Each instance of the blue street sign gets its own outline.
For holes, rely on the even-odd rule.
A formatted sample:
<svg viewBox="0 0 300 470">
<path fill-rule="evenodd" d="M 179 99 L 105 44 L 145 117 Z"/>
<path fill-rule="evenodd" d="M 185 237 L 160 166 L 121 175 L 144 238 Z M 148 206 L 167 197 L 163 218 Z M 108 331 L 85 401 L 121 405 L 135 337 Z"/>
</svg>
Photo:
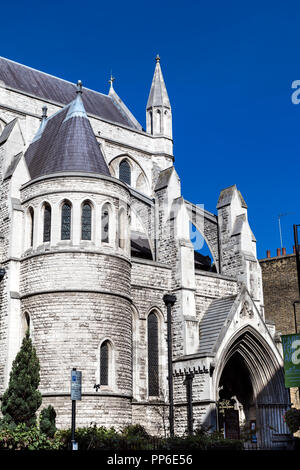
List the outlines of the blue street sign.
<svg viewBox="0 0 300 470">
<path fill-rule="evenodd" d="M 71 400 L 81 400 L 81 387 L 82 375 L 81 371 L 73 370 L 71 372 Z"/>
</svg>

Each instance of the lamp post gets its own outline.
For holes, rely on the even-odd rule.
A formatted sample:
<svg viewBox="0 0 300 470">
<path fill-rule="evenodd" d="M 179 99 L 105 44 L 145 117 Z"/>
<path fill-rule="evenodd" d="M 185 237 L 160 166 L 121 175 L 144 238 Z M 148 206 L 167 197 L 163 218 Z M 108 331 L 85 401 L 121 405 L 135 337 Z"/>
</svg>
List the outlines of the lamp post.
<svg viewBox="0 0 300 470">
<path fill-rule="evenodd" d="M 169 396 L 169 416 L 170 436 L 173 437 L 174 435 L 174 414 L 173 393 L 173 370 L 172 359 L 173 361 L 172 354 L 172 318 L 171 313 L 172 307 L 176 301 L 176 296 L 169 294 L 164 294 L 163 300 L 167 308 L 167 333 L 168 355 L 168 374 Z"/>
</svg>

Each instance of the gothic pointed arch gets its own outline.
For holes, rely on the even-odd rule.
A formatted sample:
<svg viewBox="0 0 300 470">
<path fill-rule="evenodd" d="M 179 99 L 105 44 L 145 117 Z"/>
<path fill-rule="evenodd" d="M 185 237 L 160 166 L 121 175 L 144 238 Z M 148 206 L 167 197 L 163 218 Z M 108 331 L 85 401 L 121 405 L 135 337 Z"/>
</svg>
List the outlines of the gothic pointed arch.
<svg viewBox="0 0 300 470">
<path fill-rule="evenodd" d="M 52 212 L 50 204 L 46 201 L 43 205 L 43 242 L 50 242 L 51 238 L 51 224 Z"/>
<path fill-rule="evenodd" d="M 68 200 L 64 200 L 61 206 L 61 240 L 70 240 L 71 238 L 71 233 L 72 213 L 72 205 L 70 201 Z"/>
<path fill-rule="evenodd" d="M 148 393 L 149 397 L 159 396 L 159 389 L 160 385 L 159 374 L 159 320 L 156 313 L 153 309 L 149 314 L 147 318 L 147 341 L 148 375 Z"/>
<path fill-rule="evenodd" d="M 92 238 L 92 204 L 89 200 L 85 200 L 82 204 L 81 211 L 81 239 L 84 240 L 91 240 Z"/>
<path fill-rule="evenodd" d="M 126 159 L 121 160 L 121 161 L 119 165 L 119 180 L 129 185 L 130 187 L 131 183 L 131 167 L 129 163 L 128 159 L 124 158 Z"/>
</svg>

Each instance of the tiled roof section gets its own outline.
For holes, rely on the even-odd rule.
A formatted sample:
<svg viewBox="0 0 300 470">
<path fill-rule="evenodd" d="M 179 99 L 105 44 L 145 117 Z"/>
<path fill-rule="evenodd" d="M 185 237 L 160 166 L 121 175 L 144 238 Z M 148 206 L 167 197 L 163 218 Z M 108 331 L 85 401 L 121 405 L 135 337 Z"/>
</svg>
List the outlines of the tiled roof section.
<svg viewBox="0 0 300 470">
<path fill-rule="evenodd" d="M 110 173 L 95 136 L 88 118 L 84 112 L 84 108 L 82 104 L 81 97 L 78 95 L 74 101 L 60 111 L 47 119 L 44 129 L 39 139 L 34 139 L 32 144 L 27 149 L 25 156 L 29 171 L 32 179 L 42 176 L 60 172 L 65 172 L 76 171 L 90 173 L 102 174 L 110 176 Z M 79 114 L 78 109 L 81 110 Z"/>
<path fill-rule="evenodd" d="M 0 136 L 0 145 L 4 144 L 6 142 L 10 135 L 17 121 L 17 118 L 15 118 L 5 126 Z"/>
<path fill-rule="evenodd" d="M 198 352 L 201 354 L 212 354 L 214 351 L 214 347 L 218 339 L 222 329 L 225 325 L 226 321 L 233 306 L 236 296 L 228 297 L 214 300 L 209 306 L 200 323 L 200 340 Z"/>
<path fill-rule="evenodd" d="M 8 59 L 0 57 L 0 84 L 24 92 L 52 102 L 64 105 L 70 103 L 74 96 L 76 91 L 76 85 L 61 79 L 12 61 Z M 102 119 L 136 129 L 135 124 L 129 118 L 114 102 L 111 97 L 89 89 L 84 89 L 83 102 L 87 113 L 95 115 Z"/>
</svg>

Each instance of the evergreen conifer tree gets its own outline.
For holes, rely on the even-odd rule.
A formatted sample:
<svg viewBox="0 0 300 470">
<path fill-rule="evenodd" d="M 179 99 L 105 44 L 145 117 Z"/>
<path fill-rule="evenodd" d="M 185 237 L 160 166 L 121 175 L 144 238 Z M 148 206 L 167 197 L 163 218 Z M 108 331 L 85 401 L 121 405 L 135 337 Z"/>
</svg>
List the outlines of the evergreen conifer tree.
<svg viewBox="0 0 300 470">
<path fill-rule="evenodd" d="M 1 409 L 4 419 L 9 422 L 17 424 L 21 423 L 25 423 L 28 427 L 36 424 L 36 412 L 42 402 L 42 398 L 41 393 L 37 390 L 40 379 L 39 371 L 40 371 L 39 361 L 35 349 L 32 344 L 28 329 L 23 340 L 21 348 L 13 363 L 8 387 L 3 396 L 2 401 Z"/>
</svg>

